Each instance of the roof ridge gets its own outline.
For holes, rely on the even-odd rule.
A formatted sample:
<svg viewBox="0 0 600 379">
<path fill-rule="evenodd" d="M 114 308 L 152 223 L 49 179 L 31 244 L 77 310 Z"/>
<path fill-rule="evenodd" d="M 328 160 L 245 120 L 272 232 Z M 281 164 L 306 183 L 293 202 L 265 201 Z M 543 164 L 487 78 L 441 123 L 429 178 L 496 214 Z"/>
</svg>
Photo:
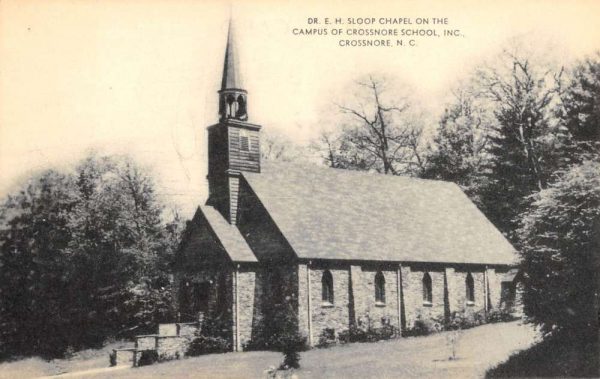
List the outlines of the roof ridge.
<svg viewBox="0 0 600 379">
<path fill-rule="evenodd" d="M 321 171 L 326 172 L 326 171 L 333 172 L 337 174 L 346 174 L 360 176 L 368 176 L 384 178 L 397 178 L 401 180 L 414 181 L 420 181 L 432 183 L 455 185 L 459 187 L 455 182 L 438 179 L 433 179 L 416 177 L 404 175 L 391 175 L 385 174 L 375 171 L 356 170 L 332 167 L 310 163 L 298 162 L 282 162 L 265 160 L 262 164 L 263 167 L 272 165 L 281 167 L 286 166 L 300 168 L 314 168 Z M 248 173 L 255 175 L 260 175 L 260 173 Z M 243 174 L 247 174 L 245 171 Z"/>
</svg>

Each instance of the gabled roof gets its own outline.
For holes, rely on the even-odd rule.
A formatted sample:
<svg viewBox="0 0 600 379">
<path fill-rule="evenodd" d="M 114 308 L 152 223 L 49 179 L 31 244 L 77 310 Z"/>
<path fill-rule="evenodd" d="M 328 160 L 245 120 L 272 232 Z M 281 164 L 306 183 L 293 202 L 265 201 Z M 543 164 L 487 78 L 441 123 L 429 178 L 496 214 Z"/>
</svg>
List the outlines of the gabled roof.
<svg viewBox="0 0 600 379">
<path fill-rule="evenodd" d="M 299 258 L 318 259 L 429 262 L 486 264 L 512 264 L 516 262 L 515 250 L 505 238 L 487 219 L 454 183 L 327 168 L 316 166 L 264 162 L 261 173 L 243 173 L 244 177 Z"/>
<path fill-rule="evenodd" d="M 211 206 L 200 206 L 198 211 L 202 212 L 219 241 L 229 256 L 232 262 L 257 262 L 257 259 L 238 229 L 234 226 L 230 225 L 226 220 L 216 209 Z"/>
</svg>

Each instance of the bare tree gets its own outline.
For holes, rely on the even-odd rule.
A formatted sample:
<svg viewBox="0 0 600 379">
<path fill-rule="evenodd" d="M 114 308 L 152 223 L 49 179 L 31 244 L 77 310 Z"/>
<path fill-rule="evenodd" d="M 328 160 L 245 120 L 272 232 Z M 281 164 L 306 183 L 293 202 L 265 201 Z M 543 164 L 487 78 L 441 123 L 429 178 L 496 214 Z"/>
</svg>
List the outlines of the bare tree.
<svg viewBox="0 0 600 379">
<path fill-rule="evenodd" d="M 290 162 L 293 161 L 299 161 L 303 160 L 306 153 L 306 148 L 294 142 L 285 136 L 272 130 L 260 132 L 262 133 L 261 140 L 261 158 L 265 160 Z"/>
<path fill-rule="evenodd" d="M 335 131 L 322 132 L 318 139 L 313 144 L 320 152 L 325 163 L 332 167 L 362 170 L 374 170 L 387 174 L 417 174 L 425 165 L 424 157 L 421 153 L 422 147 L 422 128 L 411 112 L 410 101 L 398 91 L 394 93 L 387 88 L 388 80 L 369 76 L 364 80 L 356 82 L 354 98 L 348 99 L 342 104 L 335 104 L 340 113 L 339 125 Z"/>
</svg>

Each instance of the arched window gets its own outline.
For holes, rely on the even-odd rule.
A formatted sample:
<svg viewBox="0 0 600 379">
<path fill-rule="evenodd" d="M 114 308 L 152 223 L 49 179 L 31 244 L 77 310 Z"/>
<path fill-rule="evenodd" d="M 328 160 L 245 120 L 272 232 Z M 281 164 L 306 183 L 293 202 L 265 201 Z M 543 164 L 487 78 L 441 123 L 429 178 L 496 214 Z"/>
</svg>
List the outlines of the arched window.
<svg viewBox="0 0 600 379">
<path fill-rule="evenodd" d="M 241 118 L 245 116 L 247 111 L 246 110 L 246 105 L 244 97 L 241 95 L 239 95 L 237 99 L 238 105 L 238 109 L 236 115 L 237 118 Z"/>
<path fill-rule="evenodd" d="M 375 280 L 375 296 L 376 302 L 381 303 L 385 303 L 385 278 L 382 272 L 380 271 L 376 273 Z"/>
<path fill-rule="evenodd" d="M 322 279 L 322 302 L 327 303 L 333 304 L 334 300 L 333 284 L 333 280 L 331 272 L 327 270 L 323 272 Z"/>
<path fill-rule="evenodd" d="M 474 285 L 474 281 L 472 276 L 471 273 L 468 273 L 465 280 L 466 284 L 466 298 L 468 302 L 474 302 L 475 300 Z"/>
<path fill-rule="evenodd" d="M 433 302 L 432 301 L 432 281 L 430 275 L 426 272 L 423 276 L 422 282 L 423 292 L 423 301 L 429 303 Z"/>
<path fill-rule="evenodd" d="M 237 105 L 236 100 L 234 96 L 230 94 L 230 95 L 227 96 L 227 103 L 228 105 L 227 118 L 233 118 L 237 111 Z"/>
</svg>

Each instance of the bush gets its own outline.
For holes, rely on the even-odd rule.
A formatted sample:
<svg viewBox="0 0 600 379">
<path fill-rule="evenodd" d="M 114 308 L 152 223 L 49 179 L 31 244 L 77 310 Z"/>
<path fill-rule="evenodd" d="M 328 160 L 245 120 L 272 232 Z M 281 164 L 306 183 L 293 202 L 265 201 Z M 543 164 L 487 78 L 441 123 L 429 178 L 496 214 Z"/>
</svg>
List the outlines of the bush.
<svg viewBox="0 0 600 379">
<path fill-rule="evenodd" d="M 583 339 L 588 335 L 597 335 L 598 312 L 594 305 L 597 300 L 595 292 L 600 262 L 598 258 L 599 245 L 598 232 L 600 228 L 600 157 L 590 159 L 557 173 L 554 183 L 534 196 L 534 201 L 521 218 L 521 224 L 518 233 L 520 250 L 522 254 L 521 268 L 524 273 L 524 283 L 523 301 L 525 313 L 531 321 L 541 326 L 544 333 L 566 330 L 576 338 Z"/>
<path fill-rule="evenodd" d="M 191 342 L 186 353 L 187 356 L 197 356 L 206 354 L 219 353 L 224 353 L 232 350 L 232 345 L 228 340 L 222 337 L 215 337 L 205 336 L 197 332 L 195 336 Z"/>
<path fill-rule="evenodd" d="M 398 335 L 398 331 L 397 328 L 392 325 L 385 325 L 380 328 L 376 328 L 371 330 L 372 337 L 371 337 L 374 341 L 387 340 L 388 340 Z"/>
<path fill-rule="evenodd" d="M 444 330 L 444 324 L 445 324 L 442 320 L 434 318 L 435 319 L 422 319 L 420 314 L 415 321 L 413 327 L 405 331 L 401 334 L 406 337 L 413 336 L 423 336 L 427 335 Z"/>
<path fill-rule="evenodd" d="M 242 345 L 245 351 L 264 351 L 262 350 L 271 351 L 281 351 L 280 338 L 276 335 L 271 334 L 267 335 L 264 333 L 258 333 L 254 336 L 252 336 L 252 339 Z"/>
<path fill-rule="evenodd" d="M 335 329 L 331 328 L 325 328 L 322 332 L 319 338 L 318 345 L 316 346 L 320 348 L 327 347 L 336 343 Z"/>
<path fill-rule="evenodd" d="M 487 322 L 491 323 L 504 322 L 512 321 L 517 319 L 519 318 L 511 314 L 509 310 L 505 309 L 495 309 L 490 311 L 489 310 L 487 317 Z"/>
<path fill-rule="evenodd" d="M 347 330 L 343 331 L 338 334 L 339 341 L 343 343 L 360 342 L 367 342 L 368 340 L 367 331 L 354 325 L 353 325 Z"/>
<path fill-rule="evenodd" d="M 474 313 L 458 312 L 453 312 L 448 321 L 444 322 L 443 330 L 458 330 L 467 329 L 484 324 L 488 321 L 488 316 L 482 311 L 472 312 Z"/>
<path fill-rule="evenodd" d="M 397 328 L 389 324 L 378 328 L 371 328 L 365 329 L 355 326 L 353 326 L 348 330 L 340 332 L 337 339 L 342 343 L 361 342 L 374 342 L 382 340 L 387 340 L 397 336 L 399 334 Z"/>
<path fill-rule="evenodd" d="M 280 368 L 281 369 L 300 368 L 300 352 L 306 350 L 306 338 L 296 332 L 285 335 L 281 339 L 282 351 L 284 355 L 284 359 L 283 363 Z"/>
<path fill-rule="evenodd" d="M 158 361 L 158 355 L 157 351 L 153 350 L 145 350 L 141 352 L 141 355 L 137 365 L 139 367 L 144 366 L 151 365 Z"/>
</svg>

